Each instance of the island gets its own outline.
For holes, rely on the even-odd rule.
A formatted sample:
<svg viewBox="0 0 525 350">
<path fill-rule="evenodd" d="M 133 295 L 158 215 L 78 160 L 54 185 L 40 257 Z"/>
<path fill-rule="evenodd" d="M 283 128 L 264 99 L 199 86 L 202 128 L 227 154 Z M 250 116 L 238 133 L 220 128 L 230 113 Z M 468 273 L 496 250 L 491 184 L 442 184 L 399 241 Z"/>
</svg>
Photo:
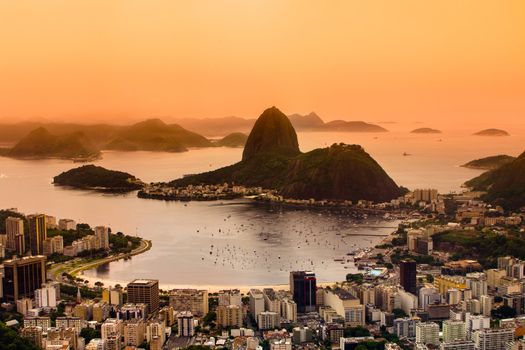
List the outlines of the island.
<svg viewBox="0 0 525 350">
<path fill-rule="evenodd" d="M 329 147 L 315 150 L 305 153 L 300 151 L 296 132 L 287 116 L 274 106 L 264 111 L 255 124 L 247 140 L 241 161 L 229 166 L 205 173 L 186 176 L 168 183 L 174 189 L 186 188 L 190 186 L 206 186 L 222 184 L 232 184 L 249 188 L 261 188 L 274 191 L 281 197 L 298 199 L 354 201 L 363 200 L 378 202 L 389 201 L 402 195 L 404 192 L 388 175 L 374 159 L 359 145 L 335 144 Z M 147 193 L 142 193 L 142 197 L 147 197 Z"/>
<path fill-rule="evenodd" d="M 498 155 L 494 156 L 490 156 L 470 161 L 460 166 L 467 168 L 482 170 L 493 170 L 499 168 L 504 165 L 509 164 L 517 158 L 511 156 L 505 155 Z"/>
<path fill-rule="evenodd" d="M 230 147 L 235 148 L 244 147 L 248 137 L 246 134 L 240 132 L 236 132 L 227 135 L 221 139 L 216 141 L 215 145 L 222 147 Z"/>
<path fill-rule="evenodd" d="M 85 189 L 109 192 L 127 192 L 137 190 L 142 188 L 144 183 L 129 173 L 119 171 L 109 170 L 99 166 L 91 165 L 85 165 L 62 173 L 54 177 L 53 185 L 60 186 L 66 186 L 81 189 Z"/>
<path fill-rule="evenodd" d="M 484 173 L 477 177 L 466 182 L 466 186 L 476 191 L 483 191 L 487 193 L 481 199 L 494 204 L 500 205 L 506 209 L 519 209 L 525 206 L 525 175 L 525 152 L 514 160 L 496 169 Z"/>
<path fill-rule="evenodd" d="M 475 136 L 484 136 L 495 137 L 510 136 L 510 135 L 507 131 L 499 129 L 491 128 L 492 129 L 488 129 L 482 130 L 473 134 Z"/>
<path fill-rule="evenodd" d="M 415 134 L 438 134 L 442 133 L 442 131 L 437 129 L 429 128 L 426 127 L 422 128 L 418 128 L 411 131 L 410 133 Z"/>
</svg>

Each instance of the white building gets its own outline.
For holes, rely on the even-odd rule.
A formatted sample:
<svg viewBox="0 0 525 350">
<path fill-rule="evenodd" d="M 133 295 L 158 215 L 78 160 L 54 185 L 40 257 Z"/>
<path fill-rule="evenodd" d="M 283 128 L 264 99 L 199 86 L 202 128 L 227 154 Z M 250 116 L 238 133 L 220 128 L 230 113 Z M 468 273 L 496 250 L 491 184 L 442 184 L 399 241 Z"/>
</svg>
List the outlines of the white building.
<svg viewBox="0 0 525 350">
<path fill-rule="evenodd" d="M 506 328 L 504 329 L 486 329 L 475 331 L 473 334 L 473 340 L 475 344 L 475 348 L 478 350 L 500 350 L 505 349 L 506 345 L 514 340 L 514 328 Z"/>
<path fill-rule="evenodd" d="M 277 312 L 267 311 L 263 311 L 257 315 L 257 322 L 259 329 L 263 330 L 267 330 L 276 329 L 276 328 L 280 327 L 280 316 Z"/>
<path fill-rule="evenodd" d="M 36 307 L 43 308 L 57 308 L 57 295 L 55 286 L 46 285 L 39 289 L 35 289 L 35 299 Z"/>
<path fill-rule="evenodd" d="M 58 223 L 58 228 L 61 230 L 75 230 L 76 228 L 76 223 L 74 220 L 68 219 L 60 219 Z"/>
<path fill-rule="evenodd" d="M 449 343 L 457 341 L 462 341 L 466 339 L 466 327 L 465 322 L 461 321 L 451 320 L 444 321 L 442 326 L 443 328 L 443 340 L 445 343 Z"/>
<path fill-rule="evenodd" d="M 257 317 L 260 313 L 265 311 L 264 297 L 262 292 L 258 289 L 251 289 L 249 292 L 249 310 L 252 315 L 256 320 L 258 318 Z"/>
<path fill-rule="evenodd" d="M 439 346 L 440 343 L 439 338 L 439 326 L 437 323 L 429 322 L 421 322 L 416 325 L 416 343 L 422 344 L 429 345 Z"/>
</svg>

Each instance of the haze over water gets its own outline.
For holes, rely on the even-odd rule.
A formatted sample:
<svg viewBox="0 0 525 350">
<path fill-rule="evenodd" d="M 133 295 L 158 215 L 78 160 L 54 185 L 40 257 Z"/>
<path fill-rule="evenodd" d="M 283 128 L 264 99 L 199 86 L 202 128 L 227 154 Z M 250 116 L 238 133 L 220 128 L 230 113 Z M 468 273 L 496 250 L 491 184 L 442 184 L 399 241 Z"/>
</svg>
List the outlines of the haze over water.
<svg viewBox="0 0 525 350">
<path fill-rule="evenodd" d="M 109 283 L 126 283 L 135 278 L 159 278 L 162 286 L 234 286 L 280 284 L 286 283 L 290 269 L 311 269 L 317 272 L 320 281 L 341 280 L 350 270 L 332 259 L 342 257 L 355 248 L 373 246 L 394 229 L 396 222 L 352 222 L 349 218 L 308 211 L 287 210 L 283 212 L 271 211 L 243 200 L 234 201 L 181 203 L 139 199 L 133 193 L 125 195 L 113 195 L 57 188 L 50 184 L 54 175 L 79 165 L 68 161 L 54 160 L 26 161 L 0 158 L 0 208 L 16 207 L 24 213 L 43 212 L 61 218 L 70 218 L 93 225 L 110 225 L 113 230 L 133 234 L 152 240 L 154 246 L 151 250 L 128 261 L 119 261 L 84 273 L 88 276 Z M 478 129 L 431 135 L 412 135 L 407 131 L 422 125 L 384 125 L 394 132 L 379 134 L 331 133 L 299 133 L 299 141 L 302 152 L 340 142 L 361 144 L 384 168 L 397 183 L 411 189 L 433 187 L 444 193 L 459 190 L 464 181 L 478 175 L 480 171 L 462 168 L 458 166 L 475 158 L 499 154 L 519 155 L 525 148 L 525 134 L 523 130 L 508 129 L 512 137 L 488 138 L 469 136 Z M 181 153 L 122 152 L 105 152 L 102 159 L 94 163 L 110 169 L 130 172 L 145 181 L 164 181 L 234 163 L 241 158 L 242 149 L 210 148 Z M 404 151 L 411 156 L 403 156 Z"/>
</svg>

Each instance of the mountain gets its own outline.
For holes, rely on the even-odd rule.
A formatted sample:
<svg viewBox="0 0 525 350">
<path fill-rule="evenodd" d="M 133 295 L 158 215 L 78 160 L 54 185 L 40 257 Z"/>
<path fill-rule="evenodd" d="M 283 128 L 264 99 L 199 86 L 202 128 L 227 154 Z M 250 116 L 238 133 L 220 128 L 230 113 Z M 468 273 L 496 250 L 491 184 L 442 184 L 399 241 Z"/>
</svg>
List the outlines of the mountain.
<svg viewBox="0 0 525 350">
<path fill-rule="evenodd" d="M 473 160 L 461 166 L 464 167 L 473 169 L 488 170 L 494 170 L 515 160 L 516 158 L 511 156 L 505 155 L 497 155 Z"/>
<path fill-rule="evenodd" d="M 192 184 L 214 184 L 227 182 L 276 190 L 287 198 L 350 200 L 366 199 L 378 202 L 387 201 L 400 196 L 403 192 L 380 166 L 361 146 L 355 145 L 335 144 L 327 148 L 318 149 L 305 153 L 300 153 L 295 131 L 288 118 L 276 108 L 272 107 L 263 112 L 255 124 L 248 139 L 241 162 L 209 172 L 184 177 L 170 182 L 174 186 L 186 186 Z"/>
<path fill-rule="evenodd" d="M 255 123 L 255 119 L 249 119 L 231 116 L 227 117 L 211 118 L 182 118 L 172 119 L 173 122 L 188 130 L 192 130 L 204 135 L 211 136 L 221 136 L 237 132 L 248 133 Z"/>
<path fill-rule="evenodd" d="M 486 129 L 475 133 L 472 135 L 479 136 L 490 136 L 494 137 L 509 136 L 509 134 L 507 131 L 499 129 Z"/>
<path fill-rule="evenodd" d="M 16 158 L 52 158 L 75 159 L 86 159 L 95 158 L 100 156 L 100 152 L 82 132 L 78 132 L 62 135 L 57 135 L 51 134 L 46 128 L 37 128 L 31 132 L 17 143 L 10 150 L 6 151 L 5 155 Z"/>
<path fill-rule="evenodd" d="M 373 124 L 368 123 L 361 121 L 353 121 L 335 120 L 324 124 L 323 130 L 327 131 L 350 132 L 387 132 L 388 130 L 380 126 Z"/>
<path fill-rule="evenodd" d="M 104 149 L 127 151 L 143 150 L 148 151 L 156 151 L 179 152 L 187 151 L 187 148 L 194 147 L 212 147 L 212 142 L 200 135 L 187 130 L 176 124 L 172 124 L 168 125 L 159 119 L 150 119 L 145 121 L 134 124 L 130 126 L 122 127 L 116 133 L 113 139 L 106 144 Z"/>
<path fill-rule="evenodd" d="M 411 133 L 418 134 L 439 134 L 443 132 L 440 130 L 429 128 L 419 128 L 411 131 Z"/>
<path fill-rule="evenodd" d="M 466 186 L 470 187 L 474 190 L 479 191 L 485 191 L 488 193 L 482 198 L 486 201 L 500 205 L 507 209 L 516 209 L 525 206 L 525 152 L 513 161 L 498 168 L 487 172 L 473 179 L 466 182 Z"/>
<path fill-rule="evenodd" d="M 317 129 L 324 127 L 324 121 L 314 112 L 312 112 L 307 115 L 294 114 L 287 116 L 295 129 L 300 131 L 304 130 L 308 130 Z"/>
<path fill-rule="evenodd" d="M 295 130 L 287 116 L 275 107 L 272 107 L 265 110 L 261 116 L 257 120 L 248 137 L 243 153 L 242 160 L 246 160 L 258 154 L 271 154 L 275 153 L 287 156 L 294 156 L 300 153 L 297 137 Z"/>
<path fill-rule="evenodd" d="M 248 137 L 245 133 L 236 132 L 230 134 L 215 142 L 215 145 L 225 147 L 244 147 L 246 143 Z"/>
<path fill-rule="evenodd" d="M 91 165 L 85 165 L 62 173 L 54 177 L 54 185 L 67 186 L 84 189 L 94 189 L 108 191 L 131 191 L 142 188 L 142 182 L 129 173 L 117 171 L 109 170 L 102 167 Z"/>
</svg>

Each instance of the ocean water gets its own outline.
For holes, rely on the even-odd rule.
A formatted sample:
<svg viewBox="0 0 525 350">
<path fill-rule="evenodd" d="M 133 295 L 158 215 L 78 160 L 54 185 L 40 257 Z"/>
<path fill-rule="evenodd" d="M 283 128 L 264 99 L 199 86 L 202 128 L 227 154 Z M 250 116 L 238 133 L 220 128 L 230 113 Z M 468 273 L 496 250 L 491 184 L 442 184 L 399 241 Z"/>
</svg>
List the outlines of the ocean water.
<svg viewBox="0 0 525 350">
<path fill-rule="evenodd" d="M 113 230 L 150 239 L 154 245 L 150 251 L 125 261 L 118 261 L 85 272 L 86 279 L 103 281 L 107 284 L 124 284 L 135 278 L 158 278 L 163 287 L 182 286 L 208 286 L 223 287 L 286 284 L 290 270 L 305 269 L 316 271 L 319 281 L 332 281 L 344 279 L 345 274 L 353 270 L 351 266 L 334 260 L 357 248 L 373 246 L 398 226 L 396 222 L 373 220 L 354 222 L 349 217 L 304 210 L 289 210 L 279 211 L 244 200 L 182 203 L 140 199 L 133 193 L 123 195 L 103 194 L 90 191 L 64 189 L 52 186 L 52 177 L 79 164 L 61 160 L 16 160 L 0 157 L 0 208 L 16 208 L 25 213 L 41 212 L 61 218 L 69 218 L 94 225 L 109 225 Z M 518 155 L 525 150 L 525 131 L 514 131 L 510 137 L 486 138 L 471 136 L 468 131 L 447 132 L 437 135 L 414 135 L 402 130 L 381 134 L 329 133 L 299 133 L 299 141 L 302 152 L 340 142 L 361 144 L 384 168 L 398 184 L 411 188 L 436 188 L 441 192 L 459 191 L 463 182 L 477 175 L 482 171 L 461 168 L 461 164 L 476 158 L 498 154 Z M 105 152 L 103 158 L 94 163 L 111 169 L 130 172 L 145 181 L 163 181 L 228 165 L 240 159 L 243 149 L 211 148 L 179 153 L 127 152 Z"/>
</svg>

